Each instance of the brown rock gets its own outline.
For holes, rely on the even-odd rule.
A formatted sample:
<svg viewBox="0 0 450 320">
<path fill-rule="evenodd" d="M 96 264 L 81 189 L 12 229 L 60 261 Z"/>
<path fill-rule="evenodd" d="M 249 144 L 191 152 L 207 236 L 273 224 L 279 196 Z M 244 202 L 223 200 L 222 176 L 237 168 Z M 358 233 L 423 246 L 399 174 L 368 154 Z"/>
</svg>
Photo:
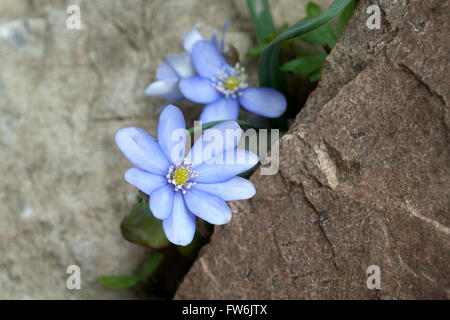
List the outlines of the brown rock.
<svg viewBox="0 0 450 320">
<path fill-rule="evenodd" d="M 252 178 L 258 192 L 253 200 L 231 203 L 234 215 L 232 222 L 224 227 L 217 227 L 210 243 L 202 252 L 177 292 L 178 299 L 405 299 L 450 299 L 449 265 L 450 261 L 450 161 L 449 70 L 448 1 L 380 1 L 360 1 L 355 14 L 328 60 L 319 86 L 280 143 L 280 170 L 276 176 L 261 176 L 259 170 Z M 368 30 L 365 25 L 367 5 L 375 3 L 382 7 L 382 30 Z M 368 290 L 366 269 L 371 265 L 379 265 L 381 272 L 381 290 Z"/>
</svg>

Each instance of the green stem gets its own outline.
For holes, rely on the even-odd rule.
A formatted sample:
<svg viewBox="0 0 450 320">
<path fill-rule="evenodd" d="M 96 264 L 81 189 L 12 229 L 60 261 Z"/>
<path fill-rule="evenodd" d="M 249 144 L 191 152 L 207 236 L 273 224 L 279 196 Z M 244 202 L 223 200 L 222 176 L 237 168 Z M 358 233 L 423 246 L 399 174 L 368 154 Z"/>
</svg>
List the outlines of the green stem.
<svg viewBox="0 0 450 320">
<path fill-rule="evenodd" d="M 218 124 L 230 120 L 222 120 L 218 121 L 215 121 L 206 123 L 201 125 L 201 130 L 199 126 L 197 127 L 193 127 L 188 129 L 189 134 L 192 135 L 193 135 L 195 131 L 201 131 L 200 132 L 212 127 Z M 242 127 L 257 129 L 259 129 L 260 128 L 248 122 L 240 120 L 236 120 L 237 123 Z"/>
</svg>

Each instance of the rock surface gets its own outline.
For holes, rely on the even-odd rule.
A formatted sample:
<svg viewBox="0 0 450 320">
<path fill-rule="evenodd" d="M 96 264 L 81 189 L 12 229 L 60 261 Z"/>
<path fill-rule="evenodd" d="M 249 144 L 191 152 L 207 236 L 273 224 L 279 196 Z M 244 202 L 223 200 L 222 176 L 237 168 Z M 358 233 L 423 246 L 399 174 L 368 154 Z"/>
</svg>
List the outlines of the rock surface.
<svg viewBox="0 0 450 320">
<path fill-rule="evenodd" d="M 205 299 L 450 299 L 450 149 L 450 116 L 448 104 L 450 96 L 450 81 L 448 0 L 420 1 L 361 0 L 342 37 L 329 57 L 322 73 L 322 80 L 291 128 L 280 141 L 280 171 L 274 176 L 261 176 L 259 170 L 252 178 L 258 192 L 252 200 L 232 203 L 234 218 L 228 225 L 216 228 L 210 244 L 206 246 L 179 288 L 176 298 Z M 371 4 L 378 4 L 382 11 L 382 27 L 379 31 L 366 29 L 366 9 Z M 381 290 L 368 290 L 366 268 L 377 264 L 381 271 Z"/>
<path fill-rule="evenodd" d="M 232 24 L 227 38 L 243 53 L 252 45 L 253 31 L 240 2 L 220 1 L 186 0 L 113 0 L 80 1 L 46 0 L 31 1 L 1 0 L 0 8 L 0 151 L 0 299 L 55 298 L 135 298 L 130 292 L 103 289 L 98 283 L 98 277 L 108 274 L 130 274 L 151 253 L 122 239 L 119 228 L 120 221 L 135 200 L 136 190 L 123 181 L 123 174 L 130 165 L 115 146 L 113 135 L 121 127 L 134 125 L 156 134 L 157 109 L 162 102 L 146 98 L 143 93 L 147 85 L 154 80 L 155 70 L 168 53 L 182 52 L 181 37 L 197 21 L 203 34 L 209 35 L 214 27 L 221 27 L 229 19 Z M 66 268 L 73 264 L 81 267 L 82 290 L 69 291 L 66 287 Z M 67 10 L 68 4 L 79 4 L 81 9 L 81 30 L 66 29 Z M 274 9 L 284 13 L 291 2 L 303 7 L 306 1 L 285 0 L 273 3 Z M 191 120 L 200 112 L 199 108 L 191 113 Z M 278 17 L 276 21 L 284 22 L 284 18 Z"/>
</svg>

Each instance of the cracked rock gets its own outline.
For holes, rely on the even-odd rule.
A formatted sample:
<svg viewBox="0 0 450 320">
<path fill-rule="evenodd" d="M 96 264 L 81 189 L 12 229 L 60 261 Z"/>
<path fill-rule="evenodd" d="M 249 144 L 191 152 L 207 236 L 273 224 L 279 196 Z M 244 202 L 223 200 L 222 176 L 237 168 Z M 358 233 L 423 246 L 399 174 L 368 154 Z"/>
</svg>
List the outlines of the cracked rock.
<svg viewBox="0 0 450 320">
<path fill-rule="evenodd" d="M 280 171 L 274 176 L 261 176 L 259 170 L 252 178 L 257 191 L 256 196 L 250 200 L 231 203 L 234 219 L 227 225 L 216 228 L 209 245 L 204 248 L 176 294 L 179 299 L 450 299 L 449 265 L 450 261 L 450 120 L 448 102 L 450 94 L 450 75 L 448 0 L 420 1 L 361 0 L 358 4 L 355 14 L 326 62 L 321 81 L 289 131 L 280 141 Z M 366 8 L 372 4 L 380 5 L 383 13 L 382 29 L 369 31 L 365 26 Z M 381 289 L 368 289 L 366 282 L 368 277 L 367 270 L 370 265 L 379 265 L 381 273 Z"/>
</svg>

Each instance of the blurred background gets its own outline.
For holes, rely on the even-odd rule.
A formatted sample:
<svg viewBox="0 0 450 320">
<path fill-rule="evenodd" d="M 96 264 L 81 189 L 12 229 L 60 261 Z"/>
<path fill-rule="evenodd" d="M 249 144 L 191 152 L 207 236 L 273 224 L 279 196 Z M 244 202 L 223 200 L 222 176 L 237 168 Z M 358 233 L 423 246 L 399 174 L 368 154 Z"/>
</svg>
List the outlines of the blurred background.
<svg viewBox="0 0 450 320">
<path fill-rule="evenodd" d="M 145 89 L 155 78 L 155 71 L 167 54 L 183 52 L 181 38 L 196 22 L 201 33 L 209 38 L 215 26 L 220 30 L 227 20 L 232 21 L 226 40 L 237 48 L 243 61 L 256 81 L 256 59 L 247 60 L 244 53 L 257 42 L 245 0 L 88 0 L 84 1 L 40 0 L 0 0 L 0 294 L 0 299 L 50 299 L 142 298 L 138 292 L 109 290 L 99 285 L 98 278 L 106 274 L 130 274 L 151 254 L 151 250 L 129 243 L 122 237 L 119 226 L 123 217 L 136 200 L 136 189 L 124 181 L 123 174 L 130 165 L 115 146 L 114 133 L 124 126 L 138 126 L 155 135 L 159 108 L 163 102 L 143 96 Z M 274 0 L 270 3 L 275 24 L 293 23 L 304 17 L 306 0 Z M 66 286 L 66 268 L 73 263 L 81 268 L 82 290 L 68 290 Z M 67 7 L 74 4 L 81 7 L 81 30 L 70 30 L 66 27 Z M 190 127 L 202 108 L 183 108 Z M 326 9 L 331 4 L 331 0 L 314 1 Z"/>
</svg>

